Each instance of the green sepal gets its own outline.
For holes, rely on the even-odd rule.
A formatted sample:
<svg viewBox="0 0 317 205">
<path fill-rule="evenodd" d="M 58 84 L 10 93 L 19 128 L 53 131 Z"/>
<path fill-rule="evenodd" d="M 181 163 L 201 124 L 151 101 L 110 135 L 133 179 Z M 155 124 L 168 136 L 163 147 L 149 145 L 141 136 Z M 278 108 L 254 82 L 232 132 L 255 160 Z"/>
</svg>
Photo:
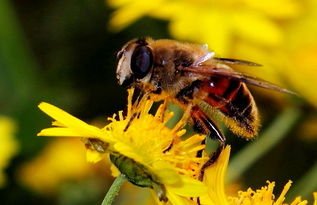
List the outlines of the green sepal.
<svg viewBox="0 0 317 205">
<path fill-rule="evenodd" d="M 166 194 L 166 190 L 164 186 L 156 180 L 154 180 L 158 178 L 153 174 L 143 165 L 125 156 L 121 155 L 117 153 L 111 153 L 110 156 L 110 160 L 129 181 L 134 184 L 141 187 L 148 187 L 154 189 L 154 190 L 157 194 L 158 198 L 162 201 L 167 201 Z"/>
</svg>

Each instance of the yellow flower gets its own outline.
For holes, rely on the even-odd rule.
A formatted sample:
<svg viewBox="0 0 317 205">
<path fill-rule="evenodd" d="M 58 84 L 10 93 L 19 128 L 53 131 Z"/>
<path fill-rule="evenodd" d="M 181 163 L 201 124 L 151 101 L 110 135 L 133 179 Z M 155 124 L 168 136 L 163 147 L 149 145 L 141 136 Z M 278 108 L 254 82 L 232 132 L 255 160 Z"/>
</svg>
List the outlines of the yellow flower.
<svg viewBox="0 0 317 205">
<path fill-rule="evenodd" d="M 82 143 L 73 139 L 59 139 L 52 142 L 36 157 L 30 161 L 23 164 L 19 170 L 19 178 L 22 183 L 27 186 L 39 192 L 49 194 L 54 193 L 60 184 L 64 181 L 69 181 L 80 180 L 91 175 L 94 168 L 85 162 L 85 154 Z"/>
<path fill-rule="evenodd" d="M 199 145 L 205 136 L 195 135 L 181 142 L 180 137 L 186 133 L 183 127 L 185 123 L 184 120 L 179 121 L 177 125 L 172 129 L 165 126 L 166 122 L 172 117 L 173 113 L 166 112 L 166 105 L 165 103 L 160 106 L 154 115 L 148 114 L 154 102 L 143 97 L 137 106 L 132 106 L 132 100 L 133 90 L 129 90 L 129 94 L 127 110 L 127 114 L 125 117 L 122 111 L 110 118 L 111 123 L 101 129 L 86 123 L 74 117 L 62 110 L 52 105 L 45 103 L 39 105 L 40 109 L 57 121 L 52 123 L 55 127 L 42 130 L 38 135 L 47 136 L 81 137 L 85 143 L 88 151 L 87 156 L 89 161 L 97 161 L 108 153 L 110 153 L 111 160 L 122 173 L 122 170 L 129 180 L 135 184 L 145 186 L 152 187 L 160 196 L 162 200 L 165 196 L 174 204 L 185 204 L 189 201 L 186 197 L 197 197 L 207 192 L 203 183 L 196 179 L 202 165 L 206 161 L 207 157 L 197 158 L 196 155 L 197 151 L 204 149 L 204 145 Z M 139 178 L 142 174 L 142 180 L 130 177 L 136 173 L 129 170 L 138 170 Z"/>
<path fill-rule="evenodd" d="M 57 121 L 52 123 L 55 127 L 42 130 L 39 135 L 46 136 L 81 137 L 85 143 L 87 149 L 88 157 L 94 156 L 90 161 L 95 161 L 109 153 L 111 160 L 118 169 L 134 184 L 153 188 L 157 197 L 155 197 L 157 203 L 162 204 L 166 204 L 163 200 L 168 199 L 167 204 L 195 204 L 199 203 L 209 205 L 279 205 L 284 204 L 285 195 L 290 187 L 291 182 L 287 183 L 279 197 L 275 198 L 273 194 L 274 182 L 268 182 L 268 185 L 254 192 L 250 187 L 246 192 L 238 191 L 238 197 L 230 197 L 225 192 L 225 179 L 230 153 L 230 146 L 227 146 L 221 153 L 217 161 L 205 170 L 203 182 L 197 180 L 202 165 L 206 162 L 207 158 L 196 158 L 196 152 L 205 148 L 200 143 L 205 136 L 198 135 L 194 135 L 186 140 L 179 140 L 185 133 L 183 127 L 185 123 L 183 119 L 178 122 L 172 129 L 166 127 L 165 123 L 172 117 L 172 113 L 166 112 L 165 102 L 159 107 L 154 115 L 148 114 L 154 102 L 143 97 L 136 107 L 136 105 L 131 105 L 133 90 L 129 90 L 127 115 L 123 117 L 123 112 L 119 111 L 118 116 L 110 117 L 111 123 L 101 129 L 85 123 L 54 106 L 42 102 L 39 107 L 46 113 Z M 303 201 L 298 197 L 290 205 L 302 205 L 307 203 L 307 201 Z"/>
<path fill-rule="evenodd" d="M 287 69 L 283 68 L 280 69 L 287 79 L 300 95 L 306 98 L 308 102 L 317 107 L 317 95 L 316 91 L 317 87 L 315 80 L 317 77 L 317 70 L 315 69 L 317 65 L 317 28 L 316 24 L 317 12 L 317 3 L 313 0 L 308 1 L 309 10 L 307 10 L 306 14 L 288 26 L 286 31 L 288 33 L 285 44 L 285 49 L 283 53 L 287 62 L 285 62 Z"/>
<path fill-rule="evenodd" d="M 115 29 L 121 29 L 125 27 L 143 16 L 149 16 L 170 21 L 169 28 L 173 37 L 180 39 L 209 44 L 210 47 L 223 55 L 228 55 L 233 41 L 237 38 L 245 41 L 254 43 L 265 46 L 272 46 L 279 45 L 282 41 L 284 33 L 279 26 L 277 21 L 292 19 L 298 15 L 300 11 L 299 3 L 293 0 L 280 0 L 276 1 L 272 0 L 266 1 L 240 0 L 227 0 L 223 1 L 217 0 L 216 1 L 204 0 L 195 1 L 191 0 L 155 0 L 151 1 L 141 0 L 107 0 L 108 4 L 118 10 L 114 12 L 109 24 Z"/>
<path fill-rule="evenodd" d="M 317 67 L 317 28 L 316 24 L 317 12 L 317 3 L 313 0 L 307 0 L 305 3 L 305 11 L 295 19 L 282 26 L 283 32 L 287 34 L 283 39 L 283 42 L 280 46 L 269 49 L 264 49 L 256 45 L 252 45 L 245 42 L 238 42 L 235 51 L 235 56 L 239 56 L 242 58 L 249 58 L 264 65 L 269 69 L 255 69 L 249 73 L 273 82 L 278 82 L 287 84 L 289 88 L 295 91 L 313 105 L 317 108 L 317 94 L 315 91 L 317 87 L 315 80 L 317 77 L 317 70 L 313 68 Z M 261 71 L 261 77 L 259 74 Z"/>
<path fill-rule="evenodd" d="M 275 184 L 274 182 L 269 182 L 268 180 L 267 184 L 269 185 L 262 187 L 262 188 L 255 191 L 254 191 L 250 188 L 246 191 L 245 192 L 241 191 L 238 193 L 239 197 L 235 197 L 229 198 L 229 204 L 236 205 L 260 205 L 264 204 L 273 205 L 286 205 L 288 204 L 283 201 L 285 200 L 285 196 L 290 187 L 292 182 L 290 181 L 285 185 L 280 195 L 279 195 L 277 199 L 273 193 L 273 192 Z M 304 205 L 308 203 L 306 200 L 302 200 L 301 197 L 297 197 L 289 204 L 292 205 Z"/>
<path fill-rule="evenodd" d="M 9 118 L 8 117 L 0 116 L 0 187 L 4 186 L 6 181 L 5 170 L 9 164 L 11 158 L 17 153 L 18 149 L 18 142 L 14 139 L 14 135 L 16 131 L 15 123 Z"/>
<path fill-rule="evenodd" d="M 228 196 L 225 192 L 225 177 L 230 154 L 230 148 L 228 145 L 222 152 L 219 157 L 217 161 L 212 165 L 206 169 L 205 173 L 204 182 L 208 188 L 208 194 L 200 198 L 201 205 L 266 205 L 288 205 L 284 202 L 285 196 L 290 187 L 292 182 L 290 181 L 285 185 L 283 190 L 281 194 L 276 198 L 273 191 L 275 184 L 274 182 L 266 182 L 269 184 L 255 191 L 250 188 L 246 191 L 238 191 L 238 197 L 232 197 Z M 297 197 L 289 204 L 294 205 L 303 205 L 308 204 L 306 200 L 302 201 L 300 197 Z M 317 194 L 314 193 L 315 200 L 317 200 Z"/>
</svg>

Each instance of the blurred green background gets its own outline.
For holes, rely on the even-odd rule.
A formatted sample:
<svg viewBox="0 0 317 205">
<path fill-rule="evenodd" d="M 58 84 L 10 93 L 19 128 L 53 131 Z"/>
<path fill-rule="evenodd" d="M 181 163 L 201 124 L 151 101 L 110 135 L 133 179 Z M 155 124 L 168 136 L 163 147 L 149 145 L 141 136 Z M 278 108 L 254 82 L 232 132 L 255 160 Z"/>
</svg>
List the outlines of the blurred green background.
<svg viewBox="0 0 317 205">
<path fill-rule="evenodd" d="M 243 70 L 298 92 L 300 97 L 252 88 L 263 120 L 260 138 L 248 142 L 225 131 L 229 142 L 232 146 L 232 160 L 229 186 L 234 191 L 248 187 L 258 188 L 264 185 L 266 180 L 277 181 L 277 193 L 289 179 L 294 181 L 293 192 L 289 193 L 289 198 L 299 194 L 311 200 L 311 192 L 317 189 L 317 167 L 316 163 L 317 139 L 316 91 L 317 65 L 317 48 L 315 15 L 317 6 L 311 1 L 304 1 L 295 16 L 271 15 L 243 0 L 241 11 L 261 14 L 274 23 L 281 33 L 274 35 L 278 30 L 266 30 L 269 36 L 251 38 L 257 35 L 257 28 L 251 29 L 248 18 L 240 24 L 252 30 L 234 29 L 227 31 L 232 37 L 223 38 L 227 33 L 216 33 L 219 25 L 210 21 L 204 22 L 200 19 L 216 18 L 200 16 L 195 19 L 197 28 L 189 24 L 189 20 L 194 18 L 194 9 L 209 8 L 205 1 L 194 2 L 188 1 L 170 1 L 154 1 L 150 4 L 143 1 L 115 1 L 33 0 L 1 0 L 0 5 L 0 153 L 0 192 L 1 204 L 100 204 L 113 179 L 110 175 L 109 162 L 102 162 L 96 165 L 85 162 L 84 146 L 77 140 L 45 138 L 35 136 L 41 129 L 49 126 L 50 119 L 37 109 L 38 102 L 45 101 L 60 107 L 82 120 L 99 124 L 106 123 L 106 117 L 125 108 L 127 92 L 124 88 L 119 87 L 115 79 L 116 53 L 127 41 L 140 36 L 150 36 L 155 39 L 164 38 L 173 38 L 201 43 L 207 42 L 212 50 L 219 51 L 222 57 L 242 58 L 264 64 L 264 68 L 252 68 Z M 133 204 L 146 204 L 149 194 L 146 190 L 126 184 L 116 204 L 123 204 L 128 200 Z M 220 9 L 206 12 L 214 14 L 225 9 L 230 14 L 235 5 L 217 3 L 215 7 Z M 165 5 L 162 12 L 152 12 L 154 3 Z M 176 9 L 189 9 L 186 15 Z M 295 2 L 286 0 L 281 3 L 287 5 Z M 196 7 L 184 7 L 194 3 Z M 138 10 L 134 8 L 139 5 L 144 6 Z M 232 21 L 229 17 L 224 22 Z M 263 23 L 265 28 L 272 28 Z M 127 12 L 134 11 L 138 15 Z"/>
</svg>

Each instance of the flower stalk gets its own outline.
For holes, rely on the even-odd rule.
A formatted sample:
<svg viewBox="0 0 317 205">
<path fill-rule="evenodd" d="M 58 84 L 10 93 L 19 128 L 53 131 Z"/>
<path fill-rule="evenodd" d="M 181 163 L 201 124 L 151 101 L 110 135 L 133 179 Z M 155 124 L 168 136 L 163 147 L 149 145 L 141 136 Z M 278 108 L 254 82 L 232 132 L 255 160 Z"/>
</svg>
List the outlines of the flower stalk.
<svg viewBox="0 0 317 205">
<path fill-rule="evenodd" d="M 120 174 L 114 181 L 107 193 L 104 199 L 101 204 L 102 205 L 111 205 L 113 202 L 116 196 L 117 196 L 121 186 L 126 180 L 126 178 L 124 174 Z"/>
</svg>

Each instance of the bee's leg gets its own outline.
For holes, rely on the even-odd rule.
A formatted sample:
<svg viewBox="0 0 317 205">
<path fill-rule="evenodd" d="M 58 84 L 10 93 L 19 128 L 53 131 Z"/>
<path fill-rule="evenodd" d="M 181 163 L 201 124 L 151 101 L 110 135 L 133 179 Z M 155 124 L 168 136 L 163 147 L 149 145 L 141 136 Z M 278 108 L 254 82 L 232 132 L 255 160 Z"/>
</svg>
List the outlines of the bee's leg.
<svg viewBox="0 0 317 205">
<path fill-rule="evenodd" d="M 213 140 L 216 140 L 220 142 L 221 146 L 223 146 L 225 142 L 225 138 L 217 126 L 201 109 L 196 105 L 192 107 L 191 112 L 190 114 L 194 122 L 194 124 L 193 126 L 195 131 L 202 134 L 209 135 L 207 136 Z"/>
<path fill-rule="evenodd" d="M 138 113 L 133 113 L 128 122 L 123 131 L 126 132 L 129 127 L 134 119 L 135 119 L 136 116 L 137 118 Z"/>
<path fill-rule="evenodd" d="M 136 107 L 139 103 L 142 98 L 145 94 L 145 92 L 141 89 L 136 87 L 135 89 L 134 87 L 134 91 L 132 97 L 132 103 L 133 107 Z"/>
<path fill-rule="evenodd" d="M 193 106 L 191 112 L 191 116 L 194 122 L 194 129 L 198 132 L 206 135 L 213 140 L 217 140 L 220 144 L 216 151 L 215 152 L 211 154 L 209 159 L 202 167 L 200 173 L 199 180 L 202 180 L 204 175 L 205 169 L 211 165 L 216 161 L 219 156 L 225 145 L 225 138 L 214 122 L 197 106 Z M 197 152 L 197 157 L 201 157 L 202 155 L 202 150 L 201 150 Z M 206 139 L 202 141 L 202 144 L 205 144 Z"/>
</svg>

